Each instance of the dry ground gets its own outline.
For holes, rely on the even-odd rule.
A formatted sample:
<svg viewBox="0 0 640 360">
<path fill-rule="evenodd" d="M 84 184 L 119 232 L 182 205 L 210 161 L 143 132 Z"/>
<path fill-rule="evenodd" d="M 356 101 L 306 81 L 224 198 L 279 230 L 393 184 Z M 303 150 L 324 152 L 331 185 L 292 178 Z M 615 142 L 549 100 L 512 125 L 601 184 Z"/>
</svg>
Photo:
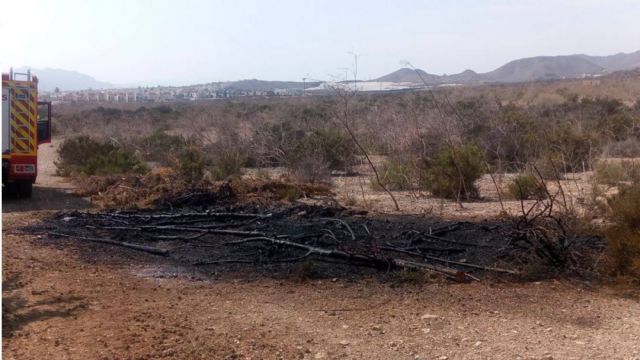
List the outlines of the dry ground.
<svg viewBox="0 0 640 360">
<path fill-rule="evenodd" d="M 430 193 L 423 191 L 393 191 L 402 213 L 407 214 L 433 215 L 451 220 L 475 220 L 479 221 L 501 217 L 504 211 L 510 215 L 517 216 L 522 214 L 522 204 L 526 209 L 534 204 L 535 200 L 528 200 L 523 203 L 510 197 L 507 190 L 508 186 L 518 174 L 512 173 L 496 174 L 492 177 L 487 174 L 483 176 L 476 182 L 480 195 L 480 199 L 472 201 L 456 201 L 430 197 Z M 332 178 L 332 189 L 340 203 L 369 210 L 375 213 L 384 213 L 397 214 L 392 201 L 388 195 L 382 190 L 373 190 L 371 184 L 373 173 L 369 166 L 364 164 L 353 167 L 358 176 L 344 176 Z M 585 210 L 583 205 L 590 199 L 592 172 L 565 174 L 563 179 L 559 181 L 551 180 L 546 183 L 552 195 L 558 194 L 558 202 L 561 198 L 558 188 L 561 186 L 567 200 L 567 205 L 578 211 Z M 267 173 L 273 178 L 277 178 L 287 173 L 285 168 L 271 168 L 261 169 L 261 173 Z M 371 156 L 374 163 L 381 170 L 385 156 Z M 246 176 L 256 176 L 257 170 L 248 168 Z M 497 188 L 501 191 L 500 197 Z"/>
<path fill-rule="evenodd" d="M 36 223 L 54 211 L 46 209 L 70 208 L 89 205 L 64 193 L 64 184 L 51 175 L 51 168 L 41 167 L 40 185 L 34 190 L 35 201 L 3 203 L 3 352 L 5 359 L 132 359 L 173 358 L 178 359 L 261 358 L 434 359 L 513 359 L 517 358 L 594 359 L 640 359 L 640 302 L 634 289 L 620 290 L 566 281 L 518 284 L 497 282 L 468 284 L 429 283 L 396 285 L 372 279 L 356 282 L 326 279 L 303 282 L 269 279 L 248 280 L 240 274 L 236 279 L 212 280 L 149 256 L 126 253 L 106 246 L 83 245 L 70 247 L 68 241 L 52 245 L 35 236 L 19 235 L 16 230 L 25 225 Z M 44 148 L 44 159 L 51 159 L 52 148 Z"/>
</svg>

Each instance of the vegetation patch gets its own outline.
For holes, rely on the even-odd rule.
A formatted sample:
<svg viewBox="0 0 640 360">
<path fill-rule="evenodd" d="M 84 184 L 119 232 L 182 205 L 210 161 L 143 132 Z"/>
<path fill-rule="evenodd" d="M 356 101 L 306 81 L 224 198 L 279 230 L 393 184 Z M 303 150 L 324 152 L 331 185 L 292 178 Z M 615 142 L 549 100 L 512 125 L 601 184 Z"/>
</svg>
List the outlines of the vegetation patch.
<svg viewBox="0 0 640 360">
<path fill-rule="evenodd" d="M 608 203 L 610 211 L 609 214 L 610 220 L 615 224 L 607 231 L 608 246 L 611 262 L 611 270 L 614 275 L 631 276 L 640 280 L 640 181 L 629 185 L 623 186 L 618 194 L 609 199 Z"/>
<path fill-rule="evenodd" d="M 508 190 L 509 194 L 515 199 L 520 200 L 527 200 L 534 199 L 541 200 L 547 196 L 547 190 L 543 182 L 538 180 L 535 176 L 528 174 L 524 174 L 516 177 L 510 185 L 509 183 Z"/>
<path fill-rule="evenodd" d="M 423 171 L 419 180 L 420 187 L 430 191 L 434 196 L 452 199 L 473 199 L 479 197 L 478 189 L 474 183 L 482 176 L 485 166 L 484 159 L 484 155 L 476 145 L 470 144 L 463 144 L 456 146 L 448 147 L 442 150 L 435 156 L 433 160 L 427 161 L 426 170 Z"/>
<path fill-rule="evenodd" d="M 62 143 L 58 151 L 59 159 L 56 163 L 57 173 L 62 176 L 69 176 L 73 174 L 92 175 L 103 175 L 133 173 L 144 173 L 149 170 L 139 157 L 131 150 L 125 148 L 114 142 L 95 139 L 87 136 L 81 136 L 67 139 Z"/>
<path fill-rule="evenodd" d="M 411 190 L 416 188 L 416 168 L 411 164 L 394 159 L 390 159 L 385 161 L 378 171 L 380 176 L 380 181 L 388 190 Z M 382 190 L 375 177 L 372 177 L 370 183 L 372 188 L 377 191 Z"/>
</svg>

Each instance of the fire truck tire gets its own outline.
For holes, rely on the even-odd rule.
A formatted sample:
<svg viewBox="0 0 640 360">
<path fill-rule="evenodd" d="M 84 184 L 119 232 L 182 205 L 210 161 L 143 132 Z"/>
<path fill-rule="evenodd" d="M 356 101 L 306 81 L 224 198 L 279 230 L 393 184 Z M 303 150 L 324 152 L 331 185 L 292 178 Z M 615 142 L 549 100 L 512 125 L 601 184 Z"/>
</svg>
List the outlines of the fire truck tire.
<svg viewBox="0 0 640 360">
<path fill-rule="evenodd" d="M 12 197 L 17 197 L 18 195 L 18 188 L 16 183 L 14 182 L 8 182 L 4 184 L 3 189 L 3 197 L 6 193 L 7 196 Z"/>
<path fill-rule="evenodd" d="M 27 180 L 28 181 L 19 181 L 17 184 L 18 196 L 22 198 L 31 198 L 32 196 L 32 192 L 33 186 L 32 182 Z"/>
</svg>

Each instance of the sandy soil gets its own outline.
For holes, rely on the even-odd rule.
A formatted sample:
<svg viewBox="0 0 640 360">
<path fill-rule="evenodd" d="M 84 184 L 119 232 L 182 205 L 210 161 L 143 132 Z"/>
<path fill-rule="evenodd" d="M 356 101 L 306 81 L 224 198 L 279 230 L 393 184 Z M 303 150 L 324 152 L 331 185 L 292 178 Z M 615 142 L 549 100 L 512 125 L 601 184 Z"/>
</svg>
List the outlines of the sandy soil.
<svg viewBox="0 0 640 360">
<path fill-rule="evenodd" d="M 134 254 L 109 247 L 46 241 L 38 236 L 20 234 L 18 228 L 44 220 L 55 209 L 89 205 L 82 200 L 73 198 L 64 191 L 64 185 L 50 173 L 40 177 L 35 200 L 3 205 L 3 354 L 5 359 L 225 359 L 335 359 L 640 359 L 640 301 L 636 289 L 619 290 L 566 281 L 552 281 L 522 284 L 482 283 L 453 285 L 441 282 L 398 285 L 371 279 L 355 282 L 328 279 L 305 281 L 265 279 L 249 280 L 240 274 L 235 279 L 211 280 L 149 255 Z"/>
</svg>

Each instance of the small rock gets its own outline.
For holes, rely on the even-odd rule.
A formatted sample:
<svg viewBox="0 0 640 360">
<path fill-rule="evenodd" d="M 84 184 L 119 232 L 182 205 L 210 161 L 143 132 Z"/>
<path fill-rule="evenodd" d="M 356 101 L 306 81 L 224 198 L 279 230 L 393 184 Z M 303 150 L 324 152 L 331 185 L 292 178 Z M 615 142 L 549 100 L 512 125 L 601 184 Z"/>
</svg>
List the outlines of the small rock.
<svg viewBox="0 0 640 360">
<path fill-rule="evenodd" d="M 382 326 L 375 324 L 377 325 L 373 325 L 371 329 L 375 331 L 380 331 L 382 330 Z"/>
<path fill-rule="evenodd" d="M 350 344 L 349 341 L 345 340 L 342 340 L 338 343 L 343 346 L 348 346 Z"/>
<path fill-rule="evenodd" d="M 443 356 L 438 357 L 438 360 L 448 360 L 448 357 L 443 355 Z"/>
<path fill-rule="evenodd" d="M 425 314 L 421 316 L 421 320 L 436 319 L 440 316 L 433 314 Z"/>
<path fill-rule="evenodd" d="M 477 341 L 474 345 L 474 347 L 477 347 L 481 345 L 483 343 L 481 341 Z"/>
<path fill-rule="evenodd" d="M 428 328 L 422 328 L 422 330 L 421 328 L 422 332 L 426 334 L 430 332 L 430 329 Z"/>
<path fill-rule="evenodd" d="M 322 359 L 326 358 L 326 353 L 322 351 L 318 352 L 314 355 L 314 359 Z"/>
</svg>

